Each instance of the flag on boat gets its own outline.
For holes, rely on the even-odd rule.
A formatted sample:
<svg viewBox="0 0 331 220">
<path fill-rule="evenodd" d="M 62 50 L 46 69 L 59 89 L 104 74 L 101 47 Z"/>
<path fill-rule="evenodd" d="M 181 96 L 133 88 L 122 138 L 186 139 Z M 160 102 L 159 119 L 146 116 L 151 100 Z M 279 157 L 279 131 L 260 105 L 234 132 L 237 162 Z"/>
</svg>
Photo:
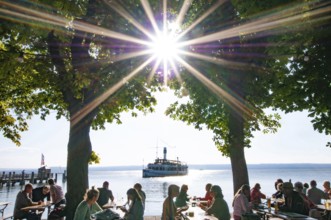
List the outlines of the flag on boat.
<svg viewBox="0 0 331 220">
<path fill-rule="evenodd" d="M 43 154 L 41 154 L 41 166 L 44 166 L 45 164 L 45 159 Z"/>
</svg>

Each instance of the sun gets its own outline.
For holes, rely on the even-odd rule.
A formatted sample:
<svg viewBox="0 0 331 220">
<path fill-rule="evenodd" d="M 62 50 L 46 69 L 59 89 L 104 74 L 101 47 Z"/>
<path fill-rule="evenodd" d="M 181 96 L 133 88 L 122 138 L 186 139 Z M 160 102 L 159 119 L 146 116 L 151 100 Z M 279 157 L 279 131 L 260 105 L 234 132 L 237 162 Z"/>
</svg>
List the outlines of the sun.
<svg viewBox="0 0 331 220">
<path fill-rule="evenodd" d="M 155 37 L 152 40 L 150 46 L 151 51 L 152 55 L 156 57 L 156 59 L 160 62 L 172 62 L 178 55 L 180 48 L 176 33 L 178 32 L 178 28 L 175 24 L 171 24 L 166 27 L 164 27 L 164 30 L 157 33 Z"/>
<path fill-rule="evenodd" d="M 164 35 L 164 33 L 156 37 L 156 39 L 152 42 L 151 46 L 152 54 L 156 56 L 156 58 L 162 61 L 170 61 L 174 59 L 178 54 L 179 50 L 178 44 L 175 38 L 170 35 L 166 33 Z"/>
</svg>

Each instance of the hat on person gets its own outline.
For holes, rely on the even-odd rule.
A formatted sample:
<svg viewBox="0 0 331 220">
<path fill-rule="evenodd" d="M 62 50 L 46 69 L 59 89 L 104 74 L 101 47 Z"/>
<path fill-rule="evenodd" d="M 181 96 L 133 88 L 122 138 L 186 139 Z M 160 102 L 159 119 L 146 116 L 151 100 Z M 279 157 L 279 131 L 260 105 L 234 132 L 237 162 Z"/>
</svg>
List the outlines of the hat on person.
<svg viewBox="0 0 331 220">
<path fill-rule="evenodd" d="M 284 188 L 289 189 L 293 189 L 293 184 L 290 182 L 284 182 L 282 186 L 282 189 L 286 189 Z"/>
</svg>

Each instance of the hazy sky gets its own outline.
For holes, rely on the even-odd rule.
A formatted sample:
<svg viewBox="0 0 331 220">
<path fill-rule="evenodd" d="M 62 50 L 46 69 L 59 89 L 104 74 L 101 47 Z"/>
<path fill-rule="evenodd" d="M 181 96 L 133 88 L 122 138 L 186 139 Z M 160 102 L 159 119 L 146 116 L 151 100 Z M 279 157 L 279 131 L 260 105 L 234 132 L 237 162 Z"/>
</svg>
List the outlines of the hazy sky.
<svg viewBox="0 0 331 220">
<path fill-rule="evenodd" d="M 157 152 L 159 157 L 163 157 L 163 147 L 168 147 L 168 159 L 179 159 L 190 164 L 223 164 L 230 163 L 229 158 L 222 157 L 214 145 L 212 139 L 213 134 L 209 131 L 199 131 L 182 122 L 174 121 L 163 114 L 167 105 L 173 101 L 174 97 L 166 93 L 158 96 L 158 107 L 155 113 L 132 118 L 127 114 L 123 114 L 122 125 L 107 125 L 107 130 L 91 131 L 91 139 L 93 148 L 101 157 L 101 166 L 126 165 L 144 165 L 155 160 Z M 255 133 L 255 137 L 252 142 L 252 148 L 245 150 L 246 160 L 248 164 L 267 163 L 331 163 L 331 149 L 325 146 L 330 137 L 314 131 L 306 112 L 286 115 L 282 114 L 281 127 L 277 134 L 269 134 Z M 69 123 L 64 120 L 57 120 L 52 116 L 43 121 L 36 118 L 29 122 L 30 129 L 22 135 L 21 146 L 17 147 L 8 140 L 0 136 L 0 168 L 39 168 L 42 153 L 45 157 L 45 161 L 48 166 L 66 166 L 67 146 L 69 130 Z"/>
</svg>

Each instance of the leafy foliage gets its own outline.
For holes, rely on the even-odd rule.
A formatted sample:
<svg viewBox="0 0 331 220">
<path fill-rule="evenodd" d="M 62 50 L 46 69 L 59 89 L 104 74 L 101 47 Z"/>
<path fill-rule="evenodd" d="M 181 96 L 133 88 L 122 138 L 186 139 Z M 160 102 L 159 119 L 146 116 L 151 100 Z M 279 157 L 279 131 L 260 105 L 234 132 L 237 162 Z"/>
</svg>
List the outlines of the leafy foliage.
<svg viewBox="0 0 331 220">
<path fill-rule="evenodd" d="M 5 137 L 9 138 L 18 145 L 20 137 L 19 133 L 28 129 L 27 121 L 34 114 L 39 114 L 43 120 L 52 111 L 56 111 L 58 118 L 63 117 L 70 118 L 77 109 L 81 108 L 87 103 L 101 95 L 118 82 L 122 80 L 129 71 L 145 58 L 132 59 L 129 67 L 126 61 L 113 63 L 112 59 L 119 55 L 130 51 L 129 46 L 118 49 L 123 42 L 105 36 L 99 33 L 85 33 L 79 30 L 75 30 L 72 25 L 76 22 L 88 22 L 96 27 L 103 27 L 124 33 L 133 34 L 131 24 L 123 18 L 119 18 L 112 9 L 101 1 L 87 1 L 83 0 L 74 2 L 68 1 L 40 1 L 33 4 L 29 2 L 17 1 L 19 9 L 27 8 L 26 14 L 32 14 L 39 11 L 40 17 L 47 14 L 49 20 L 25 20 L 21 17 L 13 18 L 3 14 L 4 19 L 0 34 L 2 39 L 0 46 L 0 59 L 7 62 L 1 62 L 0 84 L 4 85 L 1 89 L 1 128 Z M 120 123 L 120 112 L 136 109 L 142 111 L 153 111 L 153 106 L 156 102 L 151 93 L 155 88 L 148 89 L 144 81 L 147 74 L 141 74 L 130 82 L 126 82 L 124 88 L 117 92 L 102 103 L 98 108 L 98 112 L 93 119 L 92 128 L 97 129 L 103 129 L 105 122 L 114 122 Z M 5 1 L 0 4 L 5 9 L 10 10 L 15 7 L 13 3 Z M 137 8 L 133 0 L 127 6 L 133 10 Z M 55 60 L 50 47 L 57 53 Z M 77 47 L 71 46 L 77 42 Z M 54 20 L 60 23 L 49 22 Z M 80 35 L 86 36 L 76 37 Z"/>
<path fill-rule="evenodd" d="M 272 84 L 272 102 L 270 106 L 289 112 L 307 110 L 309 112 L 308 117 L 312 118 L 312 122 L 314 129 L 321 133 L 330 134 L 330 110 L 331 108 L 329 96 L 331 91 L 330 64 L 330 44 L 327 39 L 331 38 L 330 21 L 326 11 L 330 6 L 330 1 L 284 1 L 280 5 L 278 1 L 267 1 L 271 5 L 266 5 L 261 2 L 248 3 L 248 2 L 234 0 L 241 15 L 246 18 L 254 17 L 258 17 L 262 14 L 275 11 L 278 13 L 282 13 L 288 17 L 300 15 L 298 21 L 289 24 L 281 31 L 267 38 L 268 42 L 273 46 L 266 49 L 269 58 L 273 58 L 266 62 L 266 67 L 277 76 L 277 82 Z"/>
<path fill-rule="evenodd" d="M 263 57 L 265 48 L 261 47 L 255 48 L 254 44 L 262 44 L 264 40 L 258 39 L 254 39 L 254 35 L 246 35 L 244 36 L 235 36 L 228 39 L 223 39 L 213 42 L 194 45 L 194 52 L 213 57 L 213 59 L 220 59 L 224 61 L 221 65 L 186 57 L 186 60 L 194 65 L 193 66 L 212 82 L 232 97 L 228 98 L 224 96 L 216 95 L 208 86 L 204 87 L 190 72 L 182 73 L 182 78 L 185 83 L 181 84 L 177 82 L 173 82 L 172 87 L 177 91 L 176 93 L 180 98 L 184 91 L 189 97 L 189 101 L 182 103 L 176 102 L 169 107 L 166 113 L 174 119 L 184 121 L 198 129 L 206 128 L 213 131 L 214 135 L 214 142 L 223 155 L 229 156 L 231 144 L 230 141 L 232 135 L 229 129 L 229 119 L 231 112 L 238 111 L 231 102 L 239 102 L 248 107 L 250 111 L 244 113 L 246 122 L 244 128 L 245 138 L 243 143 L 245 147 L 250 147 L 250 139 L 253 137 L 251 132 L 262 129 L 265 132 L 275 132 L 280 125 L 278 121 L 280 119 L 279 115 L 266 115 L 261 109 L 270 106 L 270 83 L 275 80 L 275 74 L 263 72 L 259 66 L 263 61 Z M 197 28 L 202 36 L 228 30 L 241 24 L 240 19 L 236 18 L 236 11 L 229 2 L 223 5 L 192 30 L 193 34 Z"/>
</svg>

